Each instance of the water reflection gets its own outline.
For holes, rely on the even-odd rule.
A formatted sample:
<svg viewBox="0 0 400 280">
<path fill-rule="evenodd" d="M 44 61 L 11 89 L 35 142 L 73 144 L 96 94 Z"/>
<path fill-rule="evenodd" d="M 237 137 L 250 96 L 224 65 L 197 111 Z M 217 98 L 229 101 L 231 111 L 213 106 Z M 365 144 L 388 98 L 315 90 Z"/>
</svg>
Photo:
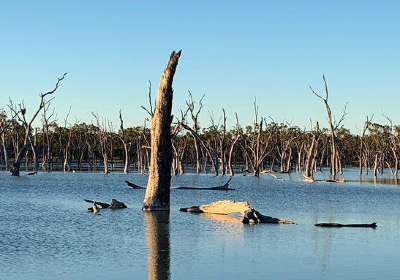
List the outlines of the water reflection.
<svg viewBox="0 0 400 280">
<path fill-rule="evenodd" d="M 162 212 L 144 212 L 145 219 L 146 223 L 146 231 L 148 251 L 148 279 L 153 280 L 163 280 L 170 279 L 170 235 L 169 216 L 169 212 L 160 211 Z"/>
</svg>

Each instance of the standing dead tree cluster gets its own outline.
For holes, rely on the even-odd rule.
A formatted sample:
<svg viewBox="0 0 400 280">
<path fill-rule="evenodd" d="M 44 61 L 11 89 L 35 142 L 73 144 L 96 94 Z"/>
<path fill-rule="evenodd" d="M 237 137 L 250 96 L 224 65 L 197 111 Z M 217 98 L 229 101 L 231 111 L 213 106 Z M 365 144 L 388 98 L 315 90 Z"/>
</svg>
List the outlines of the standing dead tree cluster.
<svg viewBox="0 0 400 280">
<path fill-rule="evenodd" d="M 62 80 L 65 78 L 66 74 L 66 73 L 60 78 L 59 78 L 54 88 L 48 92 L 40 94 L 40 100 L 39 107 L 30 119 L 28 120 L 26 115 L 27 111 L 26 106 L 22 103 L 17 104 L 19 105 L 14 105 L 10 98 L 9 108 L 14 114 L 18 120 L 22 125 L 24 129 L 24 139 L 22 148 L 19 151 L 12 168 L 11 172 L 13 176 L 20 176 L 20 169 L 22 161 L 26 155 L 28 151 L 31 146 L 32 128 L 33 123 L 40 112 L 51 100 L 46 100 L 46 98 L 56 92 L 60 85 Z M 36 154 L 35 158 L 37 159 L 38 157 Z"/>
</svg>

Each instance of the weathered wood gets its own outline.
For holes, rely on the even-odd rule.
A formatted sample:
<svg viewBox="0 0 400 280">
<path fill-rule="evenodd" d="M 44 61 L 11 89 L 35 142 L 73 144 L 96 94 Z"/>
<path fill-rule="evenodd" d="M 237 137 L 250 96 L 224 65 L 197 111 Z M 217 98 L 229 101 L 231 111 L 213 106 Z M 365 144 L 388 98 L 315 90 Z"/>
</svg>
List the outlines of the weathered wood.
<svg viewBox="0 0 400 280">
<path fill-rule="evenodd" d="M 224 201 L 219 201 L 212 203 L 208 205 L 194 206 L 186 208 L 182 208 L 179 210 L 184 212 L 201 213 L 205 213 L 226 215 L 234 213 L 238 213 L 242 214 L 240 221 L 246 224 L 268 223 L 277 224 L 295 224 L 288 220 L 284 220 L 263 215 L 257 211 L 251 208 L 251 207 L 247 201 L 243 202 L 238 202 L 226 200 Z"/>
<path fill-rule="evenodd" d="M 126 180 L 125 183 L 130 187 L 134 189 L 147 189 L 144 187 L 142 187 L 131 182 Z"/>
<path fill-rule="evenodd" d="M 151 123 L 151 152 L 149 176 L 145 198 L 143 204 L 142 210 L 151 211 L 169 211 L 170 207 L 170 191 L 171 177 L 172 155 L 171 130 L 173 90 L 172 87 L 174 76 L 181 53 L 181 51 L 171 54 L 170 59 L 161 79 L 155 108 Z"/>
<path fill-rule="evenodd" d="M 247 201 L 243 202 L 238 202 L 227 200 L 223 200 L 225 201 L 220 201 L 214 202 L 208 205 L 194 206 L 187 208 L 181 208 L 180 211 L 187 212 L 204 213 L 223 214 L 225 215 L 233 213 L 243 213 L 252 209 Z"/>
<path fill-rule="evenodd" d="M 315 226 L 324 227 L 361 227 L 376 228 L 377 226 L 376 222 L 374 222 L 370 224 L 349 224 L 331 223 L 319 223 L 315 224 Z"/>
</svg>

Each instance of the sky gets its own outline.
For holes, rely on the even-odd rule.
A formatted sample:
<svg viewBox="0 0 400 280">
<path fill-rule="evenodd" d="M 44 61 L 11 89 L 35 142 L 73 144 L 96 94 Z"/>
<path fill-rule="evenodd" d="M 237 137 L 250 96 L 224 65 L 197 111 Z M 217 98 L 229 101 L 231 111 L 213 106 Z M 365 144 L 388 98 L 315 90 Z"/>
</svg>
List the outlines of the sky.
<svg viewBox="0 0 400 280">
<path fill-rule="evenodd" d="M 292 1 L 275 0 L 253 1 L 134 1 L 72 0 L 66 1 L 20 0 L 0 0 L 0 107 L 5 108 L 10 97 L 15 103 L 25 101 L 29 116 L 39 105 L 39 93 L 51 90 L 64 72 L 68 72 L 51 105 L 55 110 L 61 123 L 71 107 L 70 123 L 77 120 L 89 123 L 94 121 L 91 112 L 96 112 L 102 117 L 110 119 L 118 127 L 118 111 L 122 111 L 126 126 L 141 125 L 147 113 L 139 106 L 148 104 L 148 81 L 152 81 L 153 99 L 157 91 L 159 81 L 172 51 L 183 50 L 174 81 L 174 113 L 179 116 L 179 109 L 184 109 L 189 89 L 197 101 L 204 95 L 204 108 L 200 119 L 202 127 L 210 125 L 210 114 L 218 120 L 224 107 L 227 113 L 228 124 L 233 127 L 235 111 L 241 124 L 251 124 L 253 120 L 253 102 L 256 97 L 260 115 L 308 128 L 311 120 L 319 120 L 322 127 L 327 127 L 326 112 L 322 101 L 311 93 L 309 86 L 323 94 L 322 74 L 326 76 L 330 91 L 330 104 L 337 119 L 348 101 L 348 114 L 343 124 L 355 133 L 359 132 L 367 115 L 375 114 L 374 120 L 382 123 L 386 121 L 382 113 L 391 117 L 395 123 L 400 124 L 399 98 L 400 94 L 400 1 L 342 1 L 338 0 Z"/>
</svg>

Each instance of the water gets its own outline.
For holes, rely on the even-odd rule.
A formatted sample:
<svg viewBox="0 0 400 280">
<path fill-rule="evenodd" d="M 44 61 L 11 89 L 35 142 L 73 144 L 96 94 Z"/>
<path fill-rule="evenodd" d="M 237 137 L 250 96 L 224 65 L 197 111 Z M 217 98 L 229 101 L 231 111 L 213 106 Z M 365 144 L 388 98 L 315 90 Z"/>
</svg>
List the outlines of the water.
<svg viewBox="0 0 400 280">
<path fill-rule="evenodd" d="M 0 172 L 0 280 L 19 279 L 167 279 L 297 279 L 400 279 L 400 269 L 398 263 L 400 236 L 400 188 L 394 185 L 376 184 L 352 182 L 344 184 L 336 184 L 319 182 L 311 184 L 298 181 L 299 175 L 280 175 L 285 181 L 278 181 L 264 173 L 260 179 L 236 175 L 229 186 L 237 189 L 229 192 L 180 190 L 172 190 L 171 215 L 143 213 L 140 209 L 145 190 L 133 190 L 125 185 L 124 180 L 129 180 L 140 185 L 146 185 L 147 176 L 138 174 L 43 173 L 33 176 L 10 177 L 7 172 Z M 298 225 L 242 225 L 235 218 L 215 215 L 201 215 L 179 212 L 180 207 L 204 204 L 223 199 L 248 200 L 254 208 L 264 214 L 294 221 Z M 194 186 L 201 187 L 222 185 L 228 177 L 189 174 L 173 178 L 173 186 Z M 88 203 L 84 202 L 84 198 L 107 202 L 114 198 L 126 203 L 129 208 L 113 211 L 106 209 L 97 216 L 87 212 Z M 378 229 L 362 228 L 320 228 L 313 225 L 318 222 L 369 223 L 378 222 Z M 347 176 L 356 178 L 357 170 L 350 170 Z"/>
</svg>

